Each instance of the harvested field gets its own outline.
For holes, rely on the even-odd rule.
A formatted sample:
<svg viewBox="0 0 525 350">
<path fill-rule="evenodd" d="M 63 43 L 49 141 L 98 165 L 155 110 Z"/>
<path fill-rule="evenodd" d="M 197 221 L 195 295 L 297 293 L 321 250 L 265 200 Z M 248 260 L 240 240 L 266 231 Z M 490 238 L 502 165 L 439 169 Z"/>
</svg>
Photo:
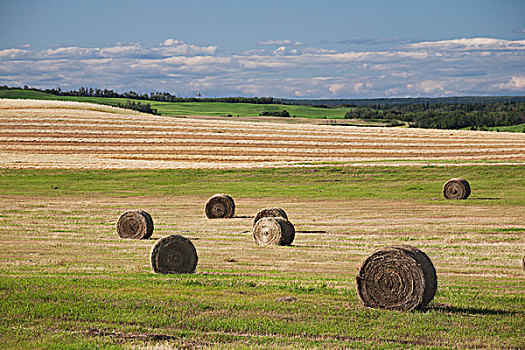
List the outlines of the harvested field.
<svg viewBox="0 0 525 350">
<path fill-rule="evenodd" d="M 7 349 L 34 348 L 135 349 L 206 348 L 295 349 L 299 348 L 420 349 L 525 349 L 525 276 L 521 262 L 525 253 L 525 171 L 525 135 L 490 132 L 341 127 L 261 123 L 119 114 L 112 110 L 50 109 L 22 101 L 23 107 L 8 107 L 6 101 L 0 101 L 0 315 L 0 343 Z M 356 289 L 356 276 L 363 261 L 377 249 L 406 243 L 427 253 L 437 271 L 438 291 L 424 310 L 405 312 L 366 308 L 360 304 Z M 152 271 L 151 252 L 155 241 L 173 234 L 190 238 L 199 256 L 194 274 L 157 274 Z M 294 222 L 295 236 L 291 246 L 260 246 L 253 243 L 253 217 L 261 208 L 280 206 Z M 151 213 L 155 227 L 151 238 L 140 240 L 121 239 L 116 233 L 115 220 L 125 211 L 136 208 Z M 214 193 L 227 193 L 235 199 L 235 215 L 228 219 L 207 219 L 203 207 Z M 467 178 L 473 191 L 467 200 L 453 201 L 442 198 L 443 182 L 456 177 Z"/>
<path fill-rule="evenodd" d="M 525 134 L 512 133 L 413 129 L 409 128 L 375 128 L 245 122 L 235 120 L 163 117 L 133 113 L 121 114 L 119 109 L 104 106 L 97 110 L 92 104 L 85 107 L 81 103 L 22 100 L 0 100 L 0 166 L 10 168 L 160 168 L 244 168 L 278 166 L 300 166 L 317 164 L 359 165 L 376 164 L 454 164 L 488 162 L 519 164 L 525 163 Z"/>
<path fill-rule="evenodd" d="M 252 217 L 264 202 L 275 201 L 274 197 L 236 197 L 239 212 L 233 219 L 210 221 L 195 203 L 205 203 L 207 196 L 183 195 L 119 195 L 115 197 L 90 192 L 80 185 L 78 194 L 65 194 L 71 190 L 43 196 L 3 194 L 0 199 L 0 252 L 4 258 L 0 263 L 0 282 L 4 290 L 1 309 L 8 321 L 0 331 L 5 337 L 16 328 L 19 336 L 49 348 L 58 341 L 101 344 L 105 348 L 119 343 L 121 347 L 150 346 L 213 348 L 250 346 L 256 348 L 344 348 L 433 347 L 475 349 L 509 349 L 523 347 L 525 278 L 520 264 L 525 248 L 525 230 L 522 217 L 523 207 L 497 204 L 487 200 L 468 205 L 468 201 L 451 202 L 441 198 L 437 181 L 436 199 L 428 203 L 391 199 L 338 199 L 280 198 L 279 202 L 294 219 L 297 232 L 292 247 L 265 247 L 254 245 L 251 232 Z M 432 260 L 438 274 L 438 292 L 428 309 L 414 313 L 368 310 L 360 305 L 355 289 L 355 277 L 363 260 L 377 249 L 394 244 L 409 244 L 424 250 Z M 155 241 L 170 234 L 179 234 L 191 239 L 197 249 L 199 261 L 195 275 L 162 277 L 151 272 L 150 251 Z M 114 218 L 125 209 L 138 204 L 155 215 L 156 228 L 151 240 L 121 240 L 114 232 Z M 45 176 L 51 185 L 60 173 L 37 174 L 33 176 Z M 26 299 L 35 307 L 27 311 Z M 34 336 L 44 331 L 43 341 Z M 158 174 L 151 172 L 148 177 L 153 180 Z M 29 175 L 15 170 L 21 178 Z M 77 173 L 68 176 L 74 183 Z M 16 317 L 29 312 L 30 317 Z"/>
</svg>

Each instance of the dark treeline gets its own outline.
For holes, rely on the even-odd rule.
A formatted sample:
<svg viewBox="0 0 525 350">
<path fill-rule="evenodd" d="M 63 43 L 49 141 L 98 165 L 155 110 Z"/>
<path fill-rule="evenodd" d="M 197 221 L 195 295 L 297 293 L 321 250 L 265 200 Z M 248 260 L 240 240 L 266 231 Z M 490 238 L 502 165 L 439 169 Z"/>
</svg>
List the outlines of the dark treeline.
<svg viewBox="0 0 525 350">
<path fill-rule="evenodd" d="M 467 103 L 483 103 L 506 102 L 525 102 L 525 96 L 456 96 L 454 97 L 440 97 L 430 98 L 426 97 L 408 98 L 383 98 L 361 99 L 311 99 L 313 100 L 303 99 L 298 100 L 292 99 L 282 99 L 280 100 L 282 104 L 294 105 L 304 105 L 324 108 L 347 107 L 367 107 L 380 105 L 383 106 L 422 104 L 444 104 Z"/>
<path fill-rule="evenodd" d="M 152 106 L 148 103 L 141 103 L 140 101 L 134 102 L 136 101 L 127 100 L 125 104 L 119 103 L 118 102 L 117 107 L 122 108 L 130 109 L 145 113 L 153 114 L 156 115 L 160 115 L 160 113 L 158 113 L 157 109 L 150 107 Z"/>
<path fill-rule="evenodd" d="M 482 103 L 437 103 L 390 105 L 372 105 L 365 107 L 359 107 L 352 109 L 346 113 L 345 118 L 350 119 L 354 118 L 359 119 L 376 119 L 397 120 L 408 122 L 411 127 L 449 129 L 457 129 L 470 127 L 472 129 L 479 129 L 483 130 L 487 127 L 507 126 L 521 124 L 525 123 L 525 102 L 521 101 L 498 101 L 500 102 Z"/>
<path fill-rule="evenodd" d="M 261 116 L 271 116 L 286 117 L 290 117 L 290 115 L 288 111 L 284 110 L 282 111 L 264 111 L 259 114 Z"/>
</svg>

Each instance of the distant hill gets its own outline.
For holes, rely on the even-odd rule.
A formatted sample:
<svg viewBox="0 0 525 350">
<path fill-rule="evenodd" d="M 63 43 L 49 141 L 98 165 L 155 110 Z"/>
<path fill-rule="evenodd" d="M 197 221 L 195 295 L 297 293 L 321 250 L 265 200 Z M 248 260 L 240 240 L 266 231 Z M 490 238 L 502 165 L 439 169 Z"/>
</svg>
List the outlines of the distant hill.
<svg viewBox="0 0 525 350">
<path fill-rule="evenodd" d="M 243 103 L 199 101 L 187 102 L 168 102 L 117 97 L 68 96 L 62 96 L 29 89 L 0 89 L 0 98 L 41 99 L 50 100 L 73 101 L 96 103 L 126 108 L 127 103 L 131 100 L 150 105 L 154 109 L 161 115 L 191 115 L 214 116 L 238 116 L 243 117 L 252 116 L 284 114 L 282 113 L 285 109 L 291 117 L 296 117 L 316 119 L 343 119 L 348 109 L 340 107 L 330 108 L 322 108 L 305 105 L 286 105 L 271 103 L 266 104 L 258 103 Z M 368 121 L 364 124 L 370 124 Z"/>
<path fill-rule="evenodd" d="M 4 89 L 0 91 L 0 98 L 19 99 L 29 99 L 50 100 L 68 100 L 65 98 L 40 91 L 33 90 L 11 89 Z"/>
<path fill-rule="evenodd" d="M 110 90 L 82 88 L 76 91 L 64 91 L 57 89 L 43 91 L 36 89 L 17 89 L 0 86 L 0 98 L 12 98 L 89 102 L 137 110 L 145 113 L 176 116 L 181 115 L 189 115 L 235 117 L 276 116 L 284 118 L 304 118 L 332 120 L 346 119 L 342 125 L 375 126 L 407 126 L 424 128 L 488 130 L 525 132 L 525 96 L 476 96 L 425 98 L 334 99 L 290 99 L 229 97 L 225 98 L 183 98 L 164 93 L 155 93 L 139 95 L 131 91 L 123 94 Z M 169 99 L 174 101 L 165 101 L 161 99 Z"/>
<path fill-rule="evenodd" d="M 381 105 L 385 106 L 392 105 L 429 104 L 446 104 L 469 103 L 484 103 L 507 102 L 525 102 L 525 96 L 464 96 L 462 97 L 446 97 L 430 98 L 426 97 L 416 98 L 386 98 L 364 99 L 284 99 L 280 100 L 285 104 L 318 106 L 337 107 L 345 106 L 362 107 L 376 105 Z"/>
</svg>

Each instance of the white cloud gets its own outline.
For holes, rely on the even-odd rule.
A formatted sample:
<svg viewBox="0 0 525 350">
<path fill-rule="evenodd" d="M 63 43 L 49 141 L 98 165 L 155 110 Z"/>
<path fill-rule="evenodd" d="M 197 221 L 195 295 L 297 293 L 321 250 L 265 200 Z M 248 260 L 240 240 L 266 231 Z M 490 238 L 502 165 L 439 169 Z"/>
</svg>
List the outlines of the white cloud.
<svg viewBox="0 0 525 350">
<path fill-rule="evenodd" d="M 184 44 L 184 42 L 176 39 L 174 39 L 168 38 L 170 39 L 166 39 L 162 44 L 162 46 L 174 46 Z"/>
<path fill-rule="evenodd" d="M 350 95 L 358 94 L 362 92 L 366 89 L 372 86 L 371 84 L 366 84 L 363 82 L 358 82 L 354 83 L 338 83 L 332 84 L 327 86 L 329 91 L 332 93 L 333 97 L 344 97 Z"/>
<path fill-rule="evenodd" d="M 75 46 L 38 50 L 15 48 L 0 50 L 0 85 L 27 85 L 39 87 L 60 87 L 67 89 L 88 86 L 109 88 L 121 91 L 134 90 L 141 92 L 166 91 L 180 95 L 190 95 L 197 90 L 208 96 L 247 95 L 290 97 L 327 98 L 332 97 L 342 98 L 392 96 L 425 96 L 495 94 L 509 94 L 525 91 L 525 42 L 498 39 L 476 38 L 417 43 L 392 50 L 338 51 L 321 47 L 304 47 L 287 40 L 261 42 L 265 45 L 275 45 L 264 49 L 243 51 L 237 54 L 217 55 L 217 46 L 197 45 L 169 38 L 153 47 L 138 43 L 119 43 L 98 48 L 79 47 Z"/>
<path fill-rule="evenodd" d="M 286 47 L 284 46 L 280 46 L 282 47 L 279 47 L 272 52 L 276 55 L 282 55 L 286 54 Z"/>
<path fill-rule="evenodd" d="M 301 53 L 310 54 L 334 54 L 338 52 L 335 50 L 328 49 L 322 48 L 308 47 L 300 50 Z"/>
<path fill-rule="evenodd" d="M 416 84 L 419 90 L 425 92 L 423 93 L 429 94 L 443 91 L 445 86 L 445 83 L 441 81 L 431 80 L 424 80 L 426 81 L 422 81 L 417 84 Z"/>
<path fill-rule="evenodd" d="M 347 84 L 339 83 L 335 84 L 333 84 L 328 87 L 328 89 L 333 93 L 331 94 L 337 95 L 342 91 L 347 90 L 348 88 Z"/>
<path fill-rule="evenodd" d="M 507 89 L 515 91 L 525 91 L 525 75 L 521 76 L 514 76 L 506 83 L 498 84 L 498 87 L 502 89 Z"/>
<path fill-rule="evenodd" d="M 3 50 L 0 50 L 0 60 L 6 59 L 13 60 L 18 58 L 22 58 L 30 54 L 30 50 L 16 49 L 7 49 Z"/>
<path fill-rule="evenodd" d="M 127 45 L 117 46 L 102 48 L 99 50 L 100 56 L 105 57 L 125 57 L 138 56 L 142 55 L 147 54 L 148 50 L 137 44 L 135 45 Z"/>
<path fill-rule="evenodd" d="M 54 49 L 48 49 L 37 52 L 27 50 L 11 49 L 0 51 L 0 59 L 7 55 L 10 59 L 12 55 L 21 56 L 22 54 L 26 55 L 31 52 L 36 59 L 54 59 L 58 58 L 77 59 L 102 58 L 110 57 L 135 58 L 141 58 L 145 57 L 156 58 L 163 58 L 184 55 L 184 56 L 207 55 L 215 55 L 217 50 L 217 46 L 201 46 L 185 43 L 177 40 L 169 39 L 157 47 L 148 47 L 138 43 L 129 44 L 123 43 L 119 43 L 113 46 L 109 46 L 100 48 L 66 47 L 61 47 Z M 164 45 L 168 40 L 170 45 Z M 1 54 L 5 51 L 4 55 Z"/>
<path fill-rule="evenodd" d="M 97 55 L 100 53 L 100 49 L 96 48 L 67 47 L 62 47 L 55 49 L 48 49 L 40 52 L 41 57 L 46 57 L 57 58 L 61 57 L 66 58 L 73 58 L 92 57 Z"/>
<path fill-rule="evenodd" d="M 430 42 L 420 42 L 409 45 L 410 48 L 419 49 L 444 50 L 525 50 L 525 40 L 521 40 L 513 41 L 501 39 L 487 38 L 460 38 L 462 39 L 458 39 Z"/>
<path fill-rule="evenodd" d="M 215 55 L 217 50 L 217 46 L 200 46 L 183 43 L 176 45 L 172 45 L 153 49 L 152 52 L 153 54 L 157 54 L 165 56 L 182 55 Z"/>
<path fill-rule="evenodd" d="M 288 46 L 292 45 L 296 46 L 304 44 L 301 42 L 295 41 L 297 42 L 291 42 L 293 41 L 287 39 L 285 40 L 271 40 L 261 41 L 257 42 L 258 45 L 265 46 Z"/>
</svg>

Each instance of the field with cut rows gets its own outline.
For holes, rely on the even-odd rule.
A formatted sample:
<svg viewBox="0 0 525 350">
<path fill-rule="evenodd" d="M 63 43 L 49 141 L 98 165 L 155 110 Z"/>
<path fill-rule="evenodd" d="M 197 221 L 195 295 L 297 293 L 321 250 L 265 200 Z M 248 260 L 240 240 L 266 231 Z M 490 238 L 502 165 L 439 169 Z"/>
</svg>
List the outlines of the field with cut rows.
<svg viewBox="0 0 525 350">
<path fill-rule="evenodd" d="M 247 122 L 219 119 L 182 118 L 141 115 L 100 106 L 83 109 L 83 105 L 69 102 L 14 100 L 0 100 L 0 167 L 59 168 L 100 168 L 241 168 L 319 164 L 406 164 L 415 162 L 421 164 L 453 164 L 487 162 L 518 164 L 525 162 L 525 134 L 516 133 L 478 132 L 468 131 L 430 130 L 406 128 L 371 128 L 318 125 L 294 125 L 272 122 Z"/>
<path fill-rule="evenodd" d="M 273 119 L 257 118 L 246 122 L 231 118 L 149 116 L 104 106 L 50 101 L 0 100 L 0 331 L 0 344 L 7 349 L 205 349 L 308 349 L 525 349 L 525 272 L 521 262 L 525 252 L 525 134 L 517 133 L 378 128 L 276 123 Z M 356 275 L 363 260 L 377 249 L 406 243 L 425 251 L 437 269 L 438 291 L 426 309 L 409 312 L 369 309 L 360 304 L 356 290 Z M 199 255 L 196 273 L 186 275 L 153 274 L 149 255 L 155 241 L 172 233 L 191 238 Z M 282 207 L 297 230 L 292 246 L 256 246 L 252 236 L 252 218 L 262 207 Z M 151 214 L 155 229 L 150 240 L 125 240 L 118 237 L 115 224 L 123 211 L 140 208 Z M 208 198 L 216 193 L 229 193 L 235 200 L 236 210 L 233 218 L 209 220 L 203 211 Z M 445 200 L 441 192 L 444 182 L 453 177 L 467 178 L 473 191 L 467 200 Z"/>
</svg>

